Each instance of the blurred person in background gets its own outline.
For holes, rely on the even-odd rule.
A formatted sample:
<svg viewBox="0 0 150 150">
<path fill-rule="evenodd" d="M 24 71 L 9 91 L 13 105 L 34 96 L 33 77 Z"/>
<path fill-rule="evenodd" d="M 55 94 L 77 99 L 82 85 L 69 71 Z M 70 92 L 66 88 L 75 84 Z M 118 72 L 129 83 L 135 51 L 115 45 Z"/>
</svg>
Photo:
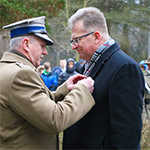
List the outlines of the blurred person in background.
<svg viewBox="0 0 150 150">
<path fill-rule="evenodd" d="M 85 60 L 81 59 L 80 61 L 76 62 L 76 70 L 79 74 L 81 72 L 82 68 L 86 62 Z"/>
<path fill-rule="evenodd" d="M 76 68 L 74 59 L 70 58 L 67 60 L 66 70 L 60 73 L 60 74 L 58 78 L 58 83 L 57 81 L 58 85 L 59 86 L 65 82 L 68 78 L 76 74 L 78 74 L 75 70 Z"/>
<path fill-rule="evenodd" d="M 59 67 L 54 70 L 53 71 L 55 76 L 56 74 L 57 78 L 59 77 L 60 73 L 66 70 L 66 59 L 60 59 L 59 63 Z"/>
<path fill-rule="evenodd" d="M 41 75 L 42 79 L 43 79 L 45 84 L 51 91 L 55 91 L 57 87 L 57 77 L 55 74 L 54 76 L 51 70 L 51 66 L 50 62 L 45 62 L 44 65 L 44 70 L 42 74 Z"/>
<path fill-rule="evenodd" d="M 43 75 L 49 75 L 47 76 L 53 75 L 53 74 L 51 70 L 51 66 L 50 62 L 45 62 L 44 64 L 44 68 Z"/>
<path fill-rule="evenodd" d="M 146 69 L 144 74 L 145 82 L 145 89 L 144 102 L 146 113 L 148 118 L 150 118 L 150 55 L 144 63 L 147 65 L 147 69 Z"/>
<path fill-rule="evenodd" d="M 144 74 L 148 66 L 147 65 L 146 63 L 145 65 L 145 60 L 143 60 L 139 62 L 139 65 L 143 73 Z"/>
<path fill-rule="evenodd" d="M 44 65 L 41 65 L 37 67 L 37 72 L 41 75 L 43 73 L 44 69 Z"/>
</svg>

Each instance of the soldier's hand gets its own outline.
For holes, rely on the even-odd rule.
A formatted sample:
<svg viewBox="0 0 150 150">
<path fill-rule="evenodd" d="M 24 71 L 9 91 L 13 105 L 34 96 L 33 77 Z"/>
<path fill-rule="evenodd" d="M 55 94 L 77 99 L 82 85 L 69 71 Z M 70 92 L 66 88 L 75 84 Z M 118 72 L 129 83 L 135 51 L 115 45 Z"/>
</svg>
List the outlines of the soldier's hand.
<svg viewBox="0 0 150 150">
<path fill-rule="evenodd" d="M 69 91 L 73 89 L 78 81 L 83 80 L 81 79 L 86 79 L 87 77 L 83 75 L 79 74 L 75 75 L 74 75 L 70 77 L 69 78 L 67 81 L 67 86 Z"/>
<path fill-rule="evenodd" d="M 84 79 L 77 82 L 77 85 L 79 83 L 83 84 L 87 87 L 91 94 L 92 92 L 93 94 L 94 86 L 94 81 L 91 77 L 87 77 L 86 80 L 84 77 Z"/>
</svg>

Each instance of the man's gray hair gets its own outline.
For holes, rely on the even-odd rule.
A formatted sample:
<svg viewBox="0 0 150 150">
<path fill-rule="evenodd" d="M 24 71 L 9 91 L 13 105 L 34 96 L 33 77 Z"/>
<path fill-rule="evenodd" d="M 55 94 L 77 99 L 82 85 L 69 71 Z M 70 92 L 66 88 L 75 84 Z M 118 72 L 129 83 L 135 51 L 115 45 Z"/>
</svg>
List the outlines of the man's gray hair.
<svg viewBox="0 0 150 150">
<path fill-rule="evenodd" d="M 19 49 L 22 41 L 24 39 L 23 35 L 22 37 L 16 37 L 11 39 L 10 42 L 10 49 Z"/>
<path fill-rule="evenodd" d="M 32 42 L 33 40 L 32 36 L 30 36 L 26 35 L 26 36 L 15 37 L 10 40 L 10 49 L 14 49 L 18 50 L 19 49 L 24 38 L 28 37 L 28 39 L 29 37 Z M 32 37 L 32 41 L 31 39 Z"/>
<path fill-rule="evenodd" d="M 72 15 L 68 21 L 68 25 L 69 29 L 72 29 L 77 21 L 83 21 L 83 30 L 88 32 L 99 31 L 104 34 L 108 34 L 107 23 L 106 25 L 106 20 L 103 13 L 97 8 L 93 7 L 89 7 L 85 8 L 82 8 L 77 11 L 74 15 Z"/>
</svg>

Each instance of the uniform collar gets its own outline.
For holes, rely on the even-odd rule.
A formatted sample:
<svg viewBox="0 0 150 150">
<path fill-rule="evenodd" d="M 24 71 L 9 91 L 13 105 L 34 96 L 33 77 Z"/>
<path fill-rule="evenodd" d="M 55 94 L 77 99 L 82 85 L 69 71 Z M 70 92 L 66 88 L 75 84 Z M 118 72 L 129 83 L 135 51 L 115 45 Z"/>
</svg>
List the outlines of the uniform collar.
<svg viewBox="0 0 150 150">
<path fill-rule="evenodd" d="M 18 54 L 14 53 L 14 50 L 13 52 L 7 51 L 8 52 L 4 52 L 4 53 L 1 60 L 2 64 L 4 62 L 14 63 L 18 62 L 31 67 L 31 68 L 35 70 L 36 68 L 25 56 L 21 56 L 18 52 Z"/>
<path fill-rule="evenodd" d="M 14 49 L 10 49 L 8 52 L 16 54 L 28 60 L 29 61 L 30 61 L 27 57 L 18 51 Z"/>
</svg>

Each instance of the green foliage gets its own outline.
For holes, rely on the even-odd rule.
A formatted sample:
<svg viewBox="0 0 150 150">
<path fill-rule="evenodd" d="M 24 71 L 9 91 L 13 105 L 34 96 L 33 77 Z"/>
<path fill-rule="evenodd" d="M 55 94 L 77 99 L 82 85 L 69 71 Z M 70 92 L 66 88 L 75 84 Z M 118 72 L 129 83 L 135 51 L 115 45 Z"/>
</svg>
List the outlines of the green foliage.
<svg viewBox="0 0 150 150">
<path fill-rule="evenodd" d="M 138 62 L 142 60 L 147 58 L 148 40 L 148 29 L 150 32 L 150 23 L 149 25 L 150 19 L 149 15 L 150 13 L 150 0 L 138 0 L 141 2 L 137 5 L 134 0 L 0 0 L 0 27 L 16 21 L 28 18 L 40 16 L 45 15 L 47 18 L 46 23 L 46 27 L 50 36 L 54 42 L 54 46 L 52 48 L 55 52 L 54 57 L 58 53 L 66 55 L 66 57 L 73 57 L 78 61 L 79 59 L 78 54 L 71 50 L 69 43 L 70 37 L 70 32 L 67 28 L 67 24 L 68 18 L 72 15 L 79 9 L 84 7 L 93 6 L 99 8 L 104 14 L 107 20 L 108 29 L 111 37 L 115 39 L 120 45 L 122 50 L 132 57 Z"/>
<path fill-rule="evenodd" d="M 125 0 L 98 0 L 100 1 L 95 0 L 91 0 L 90 2 L 89 0 L 88 6 L 94 6 L 100 9 L 104 14 L 109 23 L 113 23 L 117 24 L 120 23 L 133 27 L 137 27 L 142 29 L 149 30 L 150 32 L 150 24 L 149 26 L 150 18 L 149 16 L 150 12 L 150 2 L 149 0 L 141 1 L 140 4 L 136 4 L 135 1 L 129 0 L 128 0 L 128 4 Z"/>
<path fill-rule="evenodd" d="M 58 12 L 62 9 L 64 8 L 65 4 L 65 0 L 29 0 L 1 0 L 0 3 L 0 26 L 6 25 L 7 24 L 12 23 L 16 21 L 28 18 L 36 17 L 41 16 L 52 17 L 57 16 Z"/>
</svg>

